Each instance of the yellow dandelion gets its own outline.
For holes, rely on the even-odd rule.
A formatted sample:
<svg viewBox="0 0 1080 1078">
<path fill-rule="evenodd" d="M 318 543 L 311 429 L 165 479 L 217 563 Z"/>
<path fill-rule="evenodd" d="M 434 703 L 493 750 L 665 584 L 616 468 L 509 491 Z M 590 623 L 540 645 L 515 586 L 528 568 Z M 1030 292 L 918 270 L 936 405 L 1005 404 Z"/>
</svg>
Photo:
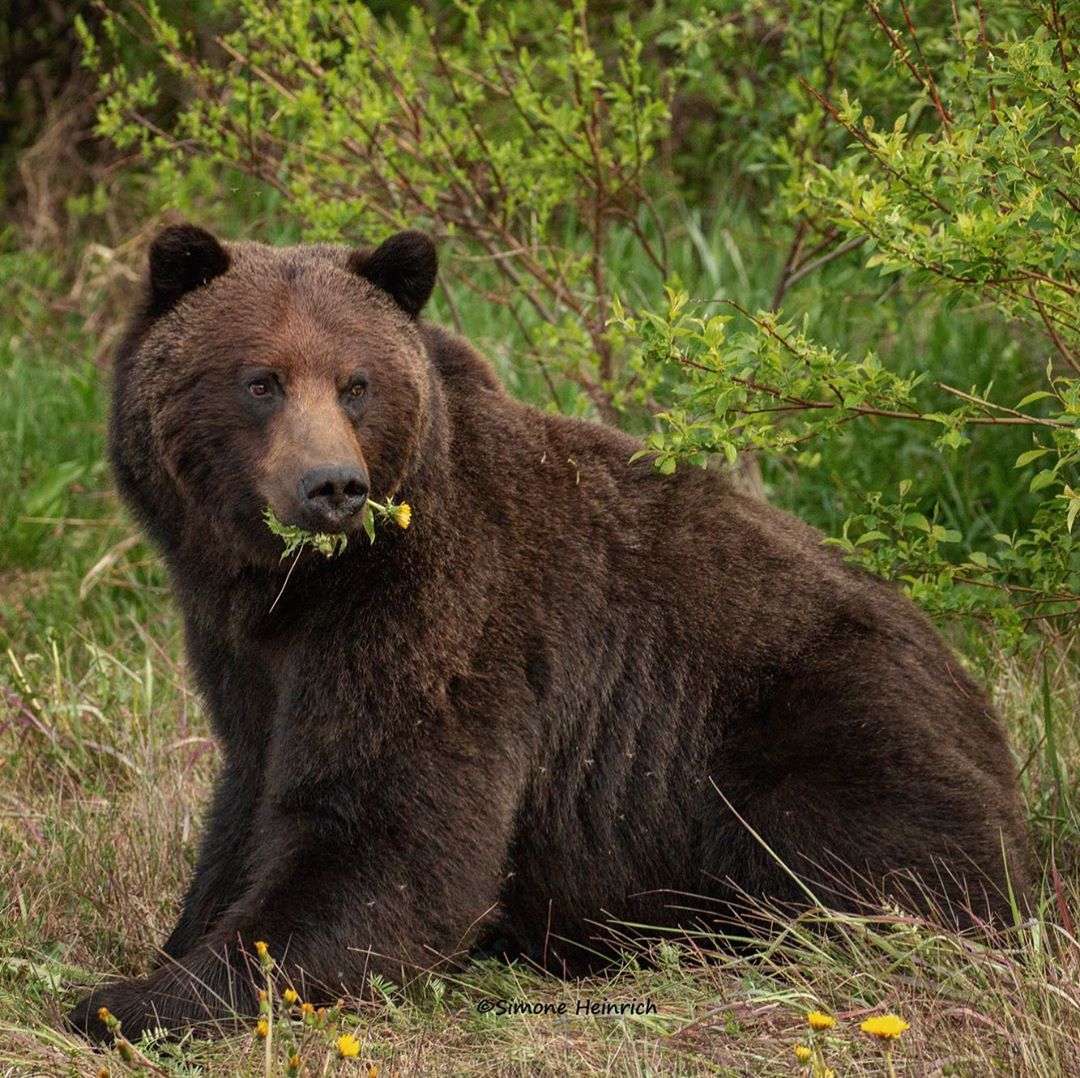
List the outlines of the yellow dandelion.
<svg viewBox="0 0 1080 1078">
<path fill-rule="evenodd" d="M 268 998 L 266 990 L 260 989 L 257 994 L 260 1003 L 267 1001 Z"/>
<path fill-rule="evenodd" d="M 107 1023 L 111 1015 L 109 1009 L 103 1006 L 98 1009 L 97 1014 L 98 1019 L 103 1023 Z"/>
<path fill-rule="evenodd" d="M 809 1025 L 815 1030 L 826 1030 L 835 1026 L 836 1022 L 835 1018 L 820 1011 L 807 1012 L 806 1019 Z"/>
<path fill-rule="evenodd" d="M 294 1069 L 299 1068 L 301 1061 L 301 1057 L 297 1054 L 293 1054 L 289 1059 L 289 1066 Z"/>
<path fill-rule="evenodd" d="M 860 1029 L 865 1033 L 880 1040 L 891 1041 L 898 1039 L 911 1026 L 897 1015 L 888 1014 L 869 1018 L 862 1023 Z"/>
<path fill-rule="evenodd" d="M 98 1078 L 110 1078 L 110 1073 L 108 1069 L 103 1067 L 97 1071 Z"/>
<path fill-rule="evenodd" d="M 301 1013 L 304 1015 L 310 1015 L 314 1014 L 314 1006 L 309 1002 L 303 1002 L 300 1006 Z"/>
<path fill-rule="evenodd" d="M 809 1062 L 812 1057 L 812 1049 L 803 1045 L 795 1045 L 794 1052 L 799 1062 L 804 1063 Z"/>
<path fill-rule="evenodd" d="M 262 1018 L 256 1023 L 255 1032 L 258 1037 L 264 1039 L 269 1035 L 269 1025 L 267 1019 Z"/>
<path fill-rule="evenodd" d="M 822 1073 L 821 1078 L 836 1078 L 836 1073 L 834 1069 L 825 1067 Z"/>
<path fill-rule="evenodd" d="M 341 1058 L 354 1058 L 358 1056 L 360 1051 L 360 1045 L 358 1040 L 352 1035 L 346 1034 L 339 1037 L 336 1042 L 338 1053 Z"/>
<path fill-rule="evenodd" d="M 410 526 L 412 515 L 411 506 L 407 503 L 402 503 L 394 507 L 393 512 L 393 520 L 401 529 L 406 529 Z"/>
<path fill-rule="evenodd" d="M 254 946 L 257 954 L 260 959 L 265 959 L 268 955 L 268 946 L 266 942 L 260 940 L 255 942 Z"/>
<path fill-rule="evenodd" d="M 283 998 L 287 1004 L 292 1005 L 296 1004 L 299 999 L 298 993 L 291 988 L 286 988 L 283 993 Z"/>
<path fill-rule="evenodd" d="M 377 1078 L 378 1072 L 378 1068 L 374 1065 L 370 1065 L 368 1072 L 368 1078 Z"/>
</svg>

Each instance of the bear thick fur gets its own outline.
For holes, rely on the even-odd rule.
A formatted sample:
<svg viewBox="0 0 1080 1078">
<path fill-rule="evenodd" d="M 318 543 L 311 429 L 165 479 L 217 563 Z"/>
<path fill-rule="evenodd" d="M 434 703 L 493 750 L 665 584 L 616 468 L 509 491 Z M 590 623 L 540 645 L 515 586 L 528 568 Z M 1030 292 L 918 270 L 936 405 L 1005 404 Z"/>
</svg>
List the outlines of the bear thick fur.
<svg viewBox="0 0 1080 1078">
<path fill-rule="evenodd" d="M 436 251 L 425 235 L 402 232 L 375 250 L 226 243 L 188 224 L 167 229 L 153 244 L 146 294 L 116 358 L 110 453 L 120 491 L 165 556 L 185 623 L 190 666 L 210 713 L 224 758 L 195 876 L 157 968 L 147 976 L 102 987 L 72 1014 L 76 1026 L 101 1037 L 97 1008 L 107 1006 L 133 1038 L 146 1026 L 208 1025 L 257 1010 L 248 963 L 255 941 L 265 941 L 282 971 L 312 1000 L 362 992 L 371 972 L 400 981 L 494 938 L 562 974 L 580 972 L 608 953 L 604 922 L 673 927 L 712 923 L 745 897 L 849 907 L 875 895 L 934 896 L 958 920 L 1008 915 L 1008 897 L 1027 894 L 1029 859 L 1010 752 L 989 703 L 923 616 L 893 588 L 846 565 L 807 524 L 737 492 L 718 470 L 684 469 L 669 477 L 630 459 L 640 444 L 609 428 L 544 413 L 510 399 L 472 346 L 418 317 L 435 283 Z M 333 559 L 307 548 L 294 564 L 262 519 L 267 504 L 284 523 L 349 534 L 346 551 Z M 411 504 L 411 527 L 380 523 L 373 545 L 359 529 L 366 495 Z"/>
</svg>

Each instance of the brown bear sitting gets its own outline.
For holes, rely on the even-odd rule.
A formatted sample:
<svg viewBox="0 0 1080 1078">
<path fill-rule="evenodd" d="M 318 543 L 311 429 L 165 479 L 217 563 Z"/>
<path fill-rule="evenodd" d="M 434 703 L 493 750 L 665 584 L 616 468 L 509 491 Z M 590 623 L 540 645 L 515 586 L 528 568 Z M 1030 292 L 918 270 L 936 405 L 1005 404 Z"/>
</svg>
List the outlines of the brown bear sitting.
<svg viewBox="0 0 1080 1078">
<path fill-rule="evenodd" d="M 119 489 L 164 555 L 184 614 L 190 664 L 225 756 L 194 879 L 160 965 L 146 977 L 102 986 L 71 1015 L 76 1027 L 103 1036 L 98 1007 L 108 1007 L 131 1038 L 147 1027 L 203 1026 L 257 1010 L 247 957 L 259 940 L 306 998 L 362 992 L 370 972 L 399 980 L 496 936 L 561 973 L 581 971 L 607 952 L 598 922 L 677 927 L 751 897 L 852 907 L 865 895 L 933 896 L 958 920 L 1008 915 L 1008 897 L 1026 894 L 1028 854 L 1010 754 L 990 705 L 923 616 L 891 587 L 846 565 L 807 524 L 734 491 L 717 470 L 657 474 L 646 461 L 629 463 L 639 443 L 609 428 L 543 413 L 511 399 L 469 343 L 417 319 L 435 284 L 437 255 L 428 237 L 406 231 L 374 250 L 225 244 L 193 225 L 167 228 L 152 245 L 147 293 L 117 355 L 110 452 Z M 308 547 L 293 565 L 263 519 L 267 505 L 284 524 L 351 537 L 344 552 L 330 559 Z M 408 531 L 383 523 L 371 545 L 360 530 L 367 496 L 412 505 Z"/>
</svg>

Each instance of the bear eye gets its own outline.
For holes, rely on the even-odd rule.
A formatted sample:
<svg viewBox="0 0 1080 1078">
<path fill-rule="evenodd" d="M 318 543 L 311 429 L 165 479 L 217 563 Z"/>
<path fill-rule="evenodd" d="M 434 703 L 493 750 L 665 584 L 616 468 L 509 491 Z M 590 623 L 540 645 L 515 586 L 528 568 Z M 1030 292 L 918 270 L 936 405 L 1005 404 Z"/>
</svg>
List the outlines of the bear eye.
<svg viewBox="0 0 1080 1078">
<path fill-rule="evenodd" d="M 267 380 L 259 379 L 249 383 L 248 390 L 251 395 L 255 397 L 264 397 L 271 392 L 271 388 Z"/>
<path fill-rule="evenodd" d="M 345 396 L 348 401 L 355 403 L 365 396 L 367 389 L 367 378 L 357 378 L 349 384 L 345 391 Z"/>
</svg>

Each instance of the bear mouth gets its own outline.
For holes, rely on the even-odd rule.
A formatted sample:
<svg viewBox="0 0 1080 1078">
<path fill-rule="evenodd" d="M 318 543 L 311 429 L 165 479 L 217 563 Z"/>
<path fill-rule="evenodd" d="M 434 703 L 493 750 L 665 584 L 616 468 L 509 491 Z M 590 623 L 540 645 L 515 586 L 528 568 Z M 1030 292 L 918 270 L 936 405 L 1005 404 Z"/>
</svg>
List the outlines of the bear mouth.
<svg viewBox="0 0 1080 1078">
<path fill-rule="evenodd" d="M 304 505 L 294 506 L 284 514 L 280 514 L 271 506 L 280 524 L 291 532 L 298 532 L 314 537 L 321 535 L 353 535 L 361 529 L 367 497 L 360 501 L 359 505 L 337 506 L 315 509 Z"/>
</svg>

